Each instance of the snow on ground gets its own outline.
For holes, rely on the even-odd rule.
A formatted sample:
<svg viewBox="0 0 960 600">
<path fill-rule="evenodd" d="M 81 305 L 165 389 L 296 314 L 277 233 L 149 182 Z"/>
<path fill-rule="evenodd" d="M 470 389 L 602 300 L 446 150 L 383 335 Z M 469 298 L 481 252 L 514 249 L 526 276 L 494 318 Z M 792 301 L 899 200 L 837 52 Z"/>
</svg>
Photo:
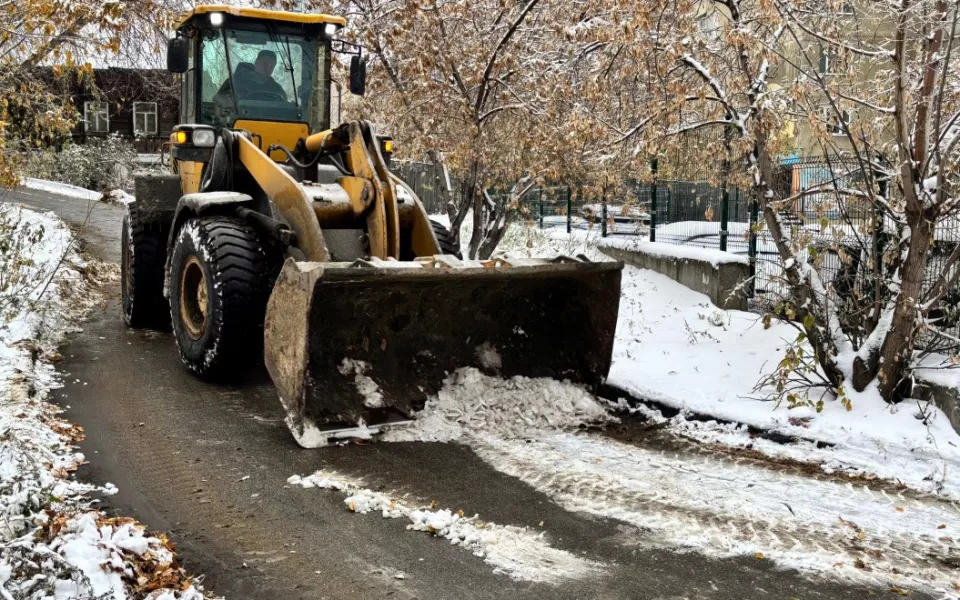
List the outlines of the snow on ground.
<svg viewBox="0 0 960 600">
<path fill-rule="evenodd" d="M 832 445 L 827 451 L 813 453 L 808 446 L 765 445 L 762 450 L 778 456 L 824 462 L 832 469 L 866 473 L 898 481 L 921 491 L 939 493 L 960 500 L 960 439 L 941 410 L 923 401 L 888 405 L 877 394 L 849 392 L 852 405 L 849 411 L 838 401 L 826 400 L 821 413 L 808 406 L 793 408 L 766 399 L 763 392 L 752 391 L 759 378 L 774 368 L 797 331 L 786 325 L 776 323 L 766 330 L 757 314 L 718 309 L 705 297 L 657 273 L 626 266 L 613 365 L 607 382 L 634 396 L 698 414 Z M 746 428 L 713 423 L 697 429 L 685 428 L 682 433 L 698 439 L 745 446 L 754 443 Z"/>
<path fill-rule="evenodd" d="M 20 185 L 29 189 L 48 192 L 63 196 L 87 200 L 98 201 L 101 197 L 101 193 L 65 183 L 32 178 L 23 178 Z"/>
<path fill-rule="evenodd" d="M 411 426 L 386 434 L 385 441 L 459 442 L 469 446 L 491 466 L 534 487 L 568 510 L 623 521 L 636 527 L 634 542 L 637 546 L 695 551 L 713 557 L 753 556 L 774 562 L 777 566 L 856 583 L 940 591 L 945 599 L 959 579 L 955 561 L 960 560 L 960 510 L 957 503 L 881 485 L 870 488 L 847 479 L 811 474 L 730 453 L 676 451 L 619 442 L 595 427 L 615 420 L 593 396 L 577 386 L 548 379 L 513 378 L 505 381 L 463 368 L 447 379 L 440 393 L 429 401 Z M 320 473 L 306 485 L 342 489 L 329 474 Z M 659 412 L 645 407 L 638 409 L 654 424 L 670 423 Z M 355 509 L 368 506 L 364 494 L 353 494 L 346 502 Z M 371 510 L 393 508 L 389 496 L 374 503 Z"/>
<path fill-rule="evenodd" d="M 430 399 L 412 427 L 385 435 L 387 441 L 453 441 L 466 444 L 496 469 L 523 480 L 567 509 L 635 524 L 639 545 L 686 549 L 717 557 L 752 555 L 801 572 L 856 582 L 939 591 L 942 598 L 958 598 L 960 551 L 960 438 L 939 409 L 922 401 L 889 406 L 874 394 L 851 394 L 851 410 L 834 400 L 825 400 L 821 413 L 808 406 L 792 408 L 771 401 L 754 386 L 776 366 L 798 333 L 787 325 L 775 323 L 766 330 L 758 314 L 718 309 L 704 296 L 654 272 L 626 266 L 625 270 L 613 364 L 608 382 L 632 395 L 681 412 L 670 419 L 643 404 L 636 409 L 673 435 L 702 443 L 703 453 L 675 454 L 613 440 L 607 434 L 580 430 L 582 425 L 605 422 L 589 409 L 569 421 L 552 422 L 539 416 L 559 407 L 593 400 L 578 388 L 549 380 L 493 382 L 476 373 L 461 371 L 449 378 L 438 396 Z M 518 227 L 508 233 L 501 251 L 509 255 L 583 254 L 598 260 L 599 232 L 562 232 Z M 757 429 L 776 432 L 798 441 L 783 443 L 755 435 Z M 776 459 L 741 464 L 756 452 Z"/>
<path fill-rule="evenodd" d="M 150 598 L 198 600 L 204 598 L 175 563 L 167 540 L 147 535 L 134 520 L 111 518 L 94 509 L 87 492 L 116 493 L 116 488 L 109 484 L 101 489 L 75 481 L 70 474 L 84 459 L 71 443 L 83 437 L 82 429 L 59 418 L 60 410 L 46 401 L 50 391 L 61 384 L 53 363 L 58 359 L 57 346 L 85 313 L 101 301 L 96 282 L 116 275 L 115 270 L 97 263 L 84 261 L 78 254 L 70 230 L 51 213 L 43 215 L 3 203 L 0 207 L 0 232 L 7 243 L 0 250 L 0 272 L 4 273 L 0 293 L 0 538 L 0 597 L 22 599 L 106 598 L 116 600 L 147 597 L 150 589 L 158 589 Z"/>
<path fill-rule="evenodd" d="M 826 401 L 820 413 L 808 406 L 792 408 L 768 400 L 763 391 L 753 391 L 760 378 L 774 369 L 797 334 L 793 328 L 776 322 L 766 330 L 758 314 L 716 308 L 706 297 L 656 272 L 625 266 L 614 356 L 608 382 L 633 396 L 721 421 L 677 425 L 676 429 L 686 437 L 738 447 L 757 445 L 771 456 L 822 464 L 827 470 L 870 475 L 898 481 L 915 489 L 960 499 L 960 438 L 940 409 L 923 401 L 890 406 L 875 394 L 849 392 L 852 411 L 836 401 Z M 607 258 L 597 250 L 606 242 L 597 232 L 563 232 L 517 227 L 506 236 L 504 253 L 539 257 L 553 253 L 584 254 L 595 260 Z M 811 442 L 788 445 L 754 440 L 747 426 L 832 446 L 824 449 Z M 941 378 L 960 375 L 960 370 L 942 370 Z"/>
<path fill-rule="evenodd" d="M 499 470 L 520 479 L 545 494 L 565 509 L 623 521 L 637 527 L 634 541 L 638 546 L 694 551 L 713 557 L 751 556 L 772 561 L 779 568 L 795 568 L 808 575 L 818 575 L 856 583 L 940 591 L 945 598 L 957 598 L 960 515 L 956 505 L 933 499 L 876 491 L 849 483 L 827 481 L 739 463 L 732 459 L 713 456 L 681 455 L 620 443 L 599 434 L 558 432 L 545 432 L 535 438 L 520 440 L 484 434 L 467 442 L 480 457 Z"/>
<path fill-rule="evenodd" d="M 426 532 L 470 552 L 492 566 L 495 572 L 505 574 L 516 580 L 543 583 L 559 583 L 567 579 L 578 579 L 602 574 L 603 565 L 550 546 L 543 531 L 537 532 L 527 528 L 500 525 L 481 521 L 478 514 L 468 518 L 461 510 L 439 509 L 432 506 L 417 507 L 405 498 L 364 488 L 362 481 L 322 470 L 304 477 L 293 475 L 288 480 L 288 484 L 305 488 L 330 489 L 346 493 L 344 503 L 350 511 L 361 514 L 378 513 L 384 518 L 408 520 L 407 529 L 411 531 Z"/>
</svg>

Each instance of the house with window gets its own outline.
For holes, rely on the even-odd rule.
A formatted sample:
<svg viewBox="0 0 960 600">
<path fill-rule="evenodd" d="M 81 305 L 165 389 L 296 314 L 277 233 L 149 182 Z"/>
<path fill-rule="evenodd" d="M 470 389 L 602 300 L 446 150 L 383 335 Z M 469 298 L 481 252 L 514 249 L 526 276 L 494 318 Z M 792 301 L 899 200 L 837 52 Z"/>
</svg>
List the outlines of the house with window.
<svg viewBox="0 0 960 600">
<path fill-rule="evenodd" d="M 179 103 L 179 84 L 175 77 L 164 70 L 148 69 L 104 68 L 95 70 L 92 78 L 73 80 L 62 85 L 63 91 L 80 115 L 81 119 L 71 134 L 75 142 L 82 143 L 92 137 L 118 135 L 132 141 L 140 153 L 158 153 L 178 121 Z"/>
</svg>

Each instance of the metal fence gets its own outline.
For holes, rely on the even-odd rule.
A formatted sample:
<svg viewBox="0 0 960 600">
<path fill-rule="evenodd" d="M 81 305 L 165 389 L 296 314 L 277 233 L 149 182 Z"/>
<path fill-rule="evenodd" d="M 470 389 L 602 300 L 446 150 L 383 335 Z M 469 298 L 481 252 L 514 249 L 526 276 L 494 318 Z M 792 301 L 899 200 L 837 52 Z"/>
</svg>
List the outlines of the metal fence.
<svg viewBox="0 0 960 600">
<path fill-rule="evenodd" d="M 663 170 L 672 176 L 657 177 L 654 165 L 651 181 L 630 182 L 603 202 L 585 200 L 576 185 L 558 185 L 532 188 L 520 199 L 519 216 L 535 227 L 568 231 L 591 230 L 603 235 L 627 235 L 664 243 L 716 249 L 748 257 L 753 277 L 752 296 L 760 304 L 772 304 L 787 294 L 783 268 L 776 247 L 750 194 L 732 185 L 717 184 L 715 171 L 691 169 L 688 164 L 679 178 L 674 170 Z M 862 188 L 863 179 L 859 164 L 850 160 L 786 159 L 776 169 L 772 185 L 778 198 L 790 199 L 778 215 L 789 236 L 807 234 L 812 241 L 796 258 L 803 261 L 815 259 L 822 279 L 836 292 L 838 301 L 863 303 L 866 307 L 877 292 L 883 266 L 876 262 L 876 245 L 883 246 L 893 225 L 877 212 L 871 201 L 836 193 L 838 189 Z M 417 191 L 430 213 L 445 213 L 441 191 L 442 175 L 427 163 L 395 163 L 392 169 Z M 932 287 L 945 262 L 960 241 L 960 217 L 938 224 L 927 268 L 926 285 Z M 960 287 L 947 295 L 939 328 L 960 339 Z M 508 195 L 491 192 L 494 201 L 503 202 Z M 450 186 L 459 194 L 457 178 L 451 177 Z"/>
</svg>

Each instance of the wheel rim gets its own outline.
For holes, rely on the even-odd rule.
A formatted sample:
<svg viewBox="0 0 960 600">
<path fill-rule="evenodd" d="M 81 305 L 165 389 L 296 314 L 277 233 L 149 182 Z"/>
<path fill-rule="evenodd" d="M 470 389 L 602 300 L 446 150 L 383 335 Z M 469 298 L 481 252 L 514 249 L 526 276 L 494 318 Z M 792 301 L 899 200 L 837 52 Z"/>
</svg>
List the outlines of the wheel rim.
<svg viewBox="0 0 960 600">
<path fill-rule="evenodd" d="M 199 339 L 205 330 L 209 306 L 205 273 L 202 265 L 196 256 L 189 256 L 182 270 L 180 282 L 180 304 L 181 320 L 185 326 L 188 334 L 194 339 Z"/>
</svg>

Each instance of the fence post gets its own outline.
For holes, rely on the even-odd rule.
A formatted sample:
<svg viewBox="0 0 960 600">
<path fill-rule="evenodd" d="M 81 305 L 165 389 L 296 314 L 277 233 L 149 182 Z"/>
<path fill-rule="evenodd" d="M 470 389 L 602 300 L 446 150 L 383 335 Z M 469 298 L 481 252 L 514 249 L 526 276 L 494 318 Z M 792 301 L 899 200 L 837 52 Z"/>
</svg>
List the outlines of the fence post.
<svg viewBox="0 0 960 600">
<path fill-rule="evenodd" d="M 652 243 L 656 241 L 657 204 L 657 179 L 658 163 L 656 157 L 651 159 L 651 167 L 652 181 L 650 191 L 651 196 L 650 211 L 650 232 L 649 239 Z"/>
<path fill-rule="evenodd" d="M 749 275 L 753 283 L 749 287 L 748 297 L 753 297 L 757 284 L 756 280 L 757 260 L 757 244 L 758 240 L 757 231 L 757 227 L 759 216 L 759 207 L 758 200 L 751 194 L 750 207 L 748 253 L 749 269 Z"/>
<path fill-rule="evenodd" d="M 672 201 L 672 191 L 674 182 L 672 178 L 671 180 L 667 182 L 666 189 L 666 203 L 665 216 L 666 222 L 673 222 L 673 219 L 671 219 L 670 213 Z"/>
<path fill-rule="evenodd" d="M 719 248 L 722 252 L 727 250 L 728 242 L 729 208 L 729 176 L 731 168 L 730 157 L 731 150 L 730 145 L 730 141 L 732 134 L 729 126 L 724 126 L 724 136 L 725 156 L 722 164 L 723 171 L 722 175 L 721 204 L 721 216 L 720 231 Z"/>
<path fill-rule="evenodd" d="M 608 234 L 608 226 L 607 222 L 608 214 L 607 205 L 606 184 L 604 184 L 601 201 L 601 236 L 605 238 Z"/>
<path fill-rule="evenodd" d="M 719 249 L 726 252 L 728 244 L 729 207 L 729 187 L 728 182 L 724 180 L 721 192 L 721 204 Z"/>
<path fill-rule="evenodd" d="M 543 191 L 542 187 L 539 187 L 539 198 L 538 207 L 539 215 L 539 228 L 543 230 L 543 219 L 544 215 L 543 204 Z"/>
<path fill-rule="evenodd" d="M 568 234 L 572 231 L 571 221 L 572 205 L 572 188 L 569 186 L 567 186 L 566 218 L 566 230 Z"/>
<path fill-rule="evenodd" d="M 874 275 L 875 315 L 879 316 L 881 307 L 882 295 L 882 244 L 881 239 L 884 217 L 879 203 L 876 203 L 874 214 L 873 238 L 874 268 Z M 884 175 L 878 180 L 878 192 L 881 197 L 887 200 L 888 188 L 888 178 Z"/>
</svg>

